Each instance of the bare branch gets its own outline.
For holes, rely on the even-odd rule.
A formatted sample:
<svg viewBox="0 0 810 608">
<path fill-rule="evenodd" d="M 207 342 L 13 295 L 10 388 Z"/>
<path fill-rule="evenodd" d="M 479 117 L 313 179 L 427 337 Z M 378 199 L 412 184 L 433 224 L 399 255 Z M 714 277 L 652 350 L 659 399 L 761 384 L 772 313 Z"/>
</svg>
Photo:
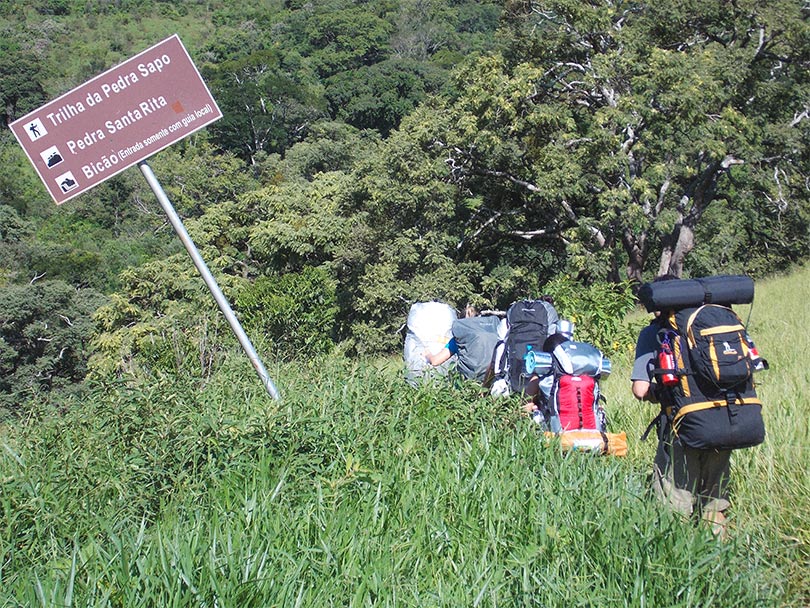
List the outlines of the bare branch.
<svg viewBox="0 0 810 608">
<path fill-rule="evenodd" d="M 785 175 L 778 167 L 774 167 L 773 179 L 777 187 L 777 197 L 775 200 L 766 194 L 765 193 L 765 198 L 771 203 L 781 212 L 786 212 L 788 205 L 787 200 L 785 199 L 780 178 L 780 174 Z"/>
<path fill-rule="evenodd" d="M 671 181 L 668 177 L 662 184 L 660 188 L 659 187 L 658 197 L 655 208 L 655 214 L 656 216 L 660 214 L 663 208 L 665 200 L 665 196 L 667 192 L 671 185 Z"/>
<path fill-rule="evenodd" d="M 606 244 L 606 239 L 603 232 L 595 226 L 588 226 L 587 229 L 592 235 L 596 241 L 600 248 L 604 248 Z"/>
<path fill-rule="evenodd" d="M 503 212 L 497 212 L 493 215 L 482 224 L 470 235 L 461 239 L 458 243 L 456 247 L 457 250 L 461 249 L 466 242 L 472 240 L 476 239 L 487 227 L 491 225 L 503 216 Z"/>
<path fill-rule="evenodd" d="M 605 99 L 610 107 L 617 107 L 617 96 L 615 90 L 612 88 L 602 87 L 601 89 L 602 95 Z"/>
<path fill-rule="evenodd" d="M 538 229 L 540 230 L 526 231 L 513 231 L 509 233 L 511 236 L 515 236 L 526 240 L 530 240 L 538 237 L 547 235 L 548 231 L 544 229 Z"/>
<path fill-rule="evenodd" d="M 538 192 L 539 189 L 536 185 L 505 172 L 496 170 L 491 170 L 487 169 L 482 171 L 482 174 L 494 177 L 503 178 L 532 192 Z"/>
<path fill-rule="evenodd" d="M 810 117 L 807 105 L 802 113 L 794 113 L 794 119 L 790 122 L 790 127 L 794 127 L 798 125 L 801 121 Z"/>
<path fill-rule="evenodd" d="M 764 26 L 760 26 L 758 34 L 758 44 L 756 50 L 754 54 L 754 59 L 756 59 L 760 54 L 765 46 L 765 30 Z"/>
<path fill-rule="evenodd" d="M 636 141 L 635 131 L 633 128 L 633 126 L 628 124 L 624 132 L 627 134 L 627 139 L 622 143 L 621 148 L 622 152 L 626 154 L 628 153 L 628 151 Z"/>
<path fill-rule="evenodd" d="M 153 215 L 153 212 L 148 204 L 147 204 L 137 193 L 133 195 L 133 201 L 136 207 L 140 213 L 147 215 Z"/>
<path fill-rule="evenodd" d="M 583 137 L 584 138 L 579 138 L 568 141 L 564 143 L 564 147 L 568 148 L 572 148 L 582 143 L 589 143 L 593 141 L 593 138 Z"/>
</svg>

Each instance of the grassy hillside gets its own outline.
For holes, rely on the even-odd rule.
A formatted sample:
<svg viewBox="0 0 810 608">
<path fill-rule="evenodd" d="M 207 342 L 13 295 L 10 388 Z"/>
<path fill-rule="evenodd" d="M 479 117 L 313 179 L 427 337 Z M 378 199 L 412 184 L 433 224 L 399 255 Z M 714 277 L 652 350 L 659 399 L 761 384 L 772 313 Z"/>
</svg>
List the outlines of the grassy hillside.
<svg viewBox="0 0 810 608">
<path fill-rule="evenodd" d="M 172 378 L 145 386 L 100 385 L 84 403 L 42 404 L 41 413 L 0 432 L 0 606 L 608 606 L 805 606 L 810 604 L 808 573 L 810 490 L 807 468 L 810 377 L 801 355 L 810 347 L 807 331 L 810 270 L 760 283 L 749 324 L 761 353 L 770 360 L 771 370 L 761 374 L 760 393 L 767 406 L 767 443 L 733 456 L 733 526 L 728 543 L 718 543 L 709 532 L 663 510 L 647 493 L 647 475 L 655 445 L 636 440 L 655 411 L 634 401 L 629 392 L 629 358 L 614 361 L 614 374 L 604 383 L 614 430 L 627 430 L 631 450 L 625 459 L 562 454 L 539 441 L 534 426 L 517 414 L 517 401 L 493 401 L 475 386 L 410 388 L 400 379 L 399 361 L 326 360 L 270 369 L 284 396 L 279 404 L 270 400 L 240 352 L 203 391 Z M 53 417 L 53 404 L 65 413 Z"/>
</svg>

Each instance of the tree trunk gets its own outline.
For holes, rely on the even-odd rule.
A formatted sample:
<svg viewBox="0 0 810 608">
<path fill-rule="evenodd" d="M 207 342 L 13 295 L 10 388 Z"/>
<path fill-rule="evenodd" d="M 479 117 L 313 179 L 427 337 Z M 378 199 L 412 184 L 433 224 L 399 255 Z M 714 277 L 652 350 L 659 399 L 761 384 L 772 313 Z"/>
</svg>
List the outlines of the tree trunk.
<svg viewBox="0 0 810 608">
<path fill-rule="evenodd" d="M 622 239 L 623 246 L 628 258 L 626 269 L 626 275 L 628 279 L 639 283 L 643 281 L 643 275 L 644 265 L 647 258 L 647 231 L 642 232 L 638 237 L 626 229 Z"/>
<path fill-rule="evenodd" d="M 678 277 L 682 276 L 686 256 L 695 248 L 695 229 L 703 214 L 715 197 L 718 182 L 721 176 L 727 173 L 732 165 L 744 163 L 728 154 L 723 160 L 710 163 L 687 187 L 677 207 L 679 218 L 669 236 L 663 243 L 658 275 L 670 274 Z"/>
<path fill-rule="evenodd" d="M 665 274 L 682 277 L 684 263 L 686 256 L 694 249 L 694 231 L 692 227 L 684 223 L 680 223 L 674 227 L 670 240 L 670 245 L 663 248 L 659 264 L 658 277 Z"/>
</svg>

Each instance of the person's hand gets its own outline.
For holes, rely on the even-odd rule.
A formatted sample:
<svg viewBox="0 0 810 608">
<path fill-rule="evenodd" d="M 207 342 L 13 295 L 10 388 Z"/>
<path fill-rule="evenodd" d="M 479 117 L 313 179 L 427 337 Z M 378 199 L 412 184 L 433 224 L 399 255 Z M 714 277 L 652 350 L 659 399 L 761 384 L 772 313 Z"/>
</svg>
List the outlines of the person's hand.
<svg viewBox="0 0 810 608">
<path fill-rule="evenodd" d="M 522 413 L 527 416 L 531 416 L 534 411 L 538 409 L 537 405 L 531 400 L 521 406 Z"/>
</svg>

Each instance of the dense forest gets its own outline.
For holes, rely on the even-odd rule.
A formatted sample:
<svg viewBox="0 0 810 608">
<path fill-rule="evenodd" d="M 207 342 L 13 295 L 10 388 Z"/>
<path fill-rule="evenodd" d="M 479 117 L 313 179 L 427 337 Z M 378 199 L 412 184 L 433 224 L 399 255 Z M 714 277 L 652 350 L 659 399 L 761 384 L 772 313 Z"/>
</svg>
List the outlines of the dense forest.
<svg viewBox="0 0 810 608">
<path fill-rule="evenodd" d="M 547 291 L 598 290 L 604 307 L 662 271 L 684 276 L 739 272 L 761 277 L 806 261 L 810 253 L 810 7 L 794 0 L 706 2 L 699 0 L 622 1 L 618 0 L 368 0 L 280 1 L 37 0 L 27 3 L 0 0 L 0 108 L 4 125 L 172 34 L 179 34 L 224 113 L 221 120 L 149 161 L 249 334 L 274 356 L 287 359 L 338 350 L 350 354 L 390 353 L 401 346 L 400 330 L 410 303 L 431 298 L 503 309 L 514 299 Z M 77 390 L 83 379 L 184 372 L 204 380 L 233 338 L 155 199 L 137 171 L 129 170 L 63 206 L 54 206 L 8 128 L 0 133 L 0 391 L 0 403 L 8 412 L 41 390 Z"/>
</svg>

